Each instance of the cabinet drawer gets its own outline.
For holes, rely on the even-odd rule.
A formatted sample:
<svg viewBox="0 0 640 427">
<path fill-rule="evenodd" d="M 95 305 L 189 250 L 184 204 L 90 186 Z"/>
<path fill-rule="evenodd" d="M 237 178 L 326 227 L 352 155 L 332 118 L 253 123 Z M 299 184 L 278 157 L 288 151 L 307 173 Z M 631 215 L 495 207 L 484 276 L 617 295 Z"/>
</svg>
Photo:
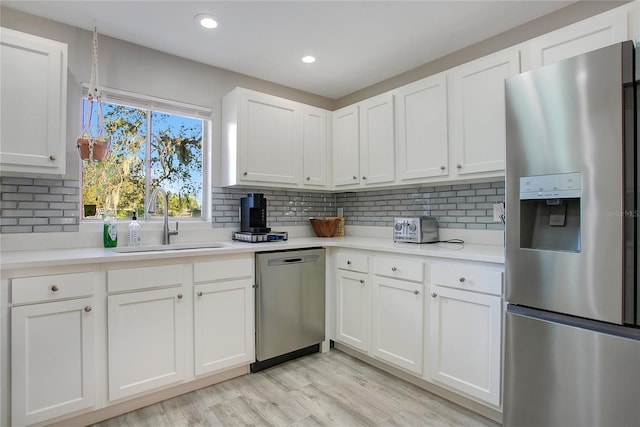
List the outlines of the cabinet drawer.
<svg viewBox="0 0 640 427">
<path fill-rule="evenodd" d="M 219 260 L 207 262 L 195 263 L 193 266 L 193 274 L 195 283 L 252 277 L 254 272 L 253 258 L 242 258 L 244 259 L 226 260 Z"/>
<path fill-rule="evenodd" d="M 93 295 L 95 286 L 95 273 L 87 272 L 85 273 L 78 273 L 33 277 L 12 279 L 12 304 L 21 304 L 84 297 Z"/>
<path fill-rule="evenodd" d="M 355 253 L 337 253 L 337 268 L 347 270 L 360 272 L 367 273 L 369 270 L 369 258 L 367 255 Z"/>
<path fill-rule="evenodd" d="M 432 266 L 430 276 L 431 284 L 479 292 L 496 295 L 502 295 L 502 271 L 488 269 L 471 265 L 457 264 L 436 264 Z"/>
<path fill-rule="evenodd" d="M 397 258 L 375 257 L 373 260 L 373 272 L 377 275 L 419 282 L 424 282 L 424 272 L 423 263 L 415 260 L 405 260 Z"/>
<path fill-rule="evenodd" d="M 107 272 L 107 289 L 109 293 L 130 291 L 160 287 L 169 287 L 182 285 L 183 279 L 183 265 L 166 265 L 164 266 L 143 267 L 118 270 L 111 270 Z"/>
</svg>

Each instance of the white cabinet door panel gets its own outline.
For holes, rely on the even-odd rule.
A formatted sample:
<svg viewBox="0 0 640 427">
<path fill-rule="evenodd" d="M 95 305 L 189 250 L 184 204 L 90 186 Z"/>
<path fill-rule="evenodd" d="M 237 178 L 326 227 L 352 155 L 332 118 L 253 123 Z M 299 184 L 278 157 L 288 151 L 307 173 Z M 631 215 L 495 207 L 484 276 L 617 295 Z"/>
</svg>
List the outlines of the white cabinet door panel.
<svg viewBox="0 0 640 427">
<path fill-rule="evenodd" d="M 304 134 L 303 139 L 303 185 L 312 186 L 323 186 L 327 185 L 327 172 L 328 168 L 327 161 L 328 137 L 328 130 L 330 114 L 328 111 L 305 106 L 303 112 L 303 130 Z"/>
<path fill-rule="evenodd" d="M 334 185 L 337 187 L 342 186 L 357 185 L 360 181 L 360 145 L 358 107 L 356 104 L 333 112 L 333 157 Z"/>
<path fill-rule="evenodd" d="M 183 380 L 185 376 L 185 302 L 179 288 L 172 288 L 114 295 L 108 297 L 109 390 L 109 400 L 114 400 L 129 396 Z"/>
<path fill-rule="evenodd" d="M 94 298 L 80 299 L 14 307 L 11 309 L 12 417 L 12 425 L 27 425 L 43 421 L 79 410 L 94 407 L 96 400 L 95 345 L 96 337 L 94 305 Z"/>
<path fill-rule="evenodd" d="M 337 275 L 337 304 L 336 311 L 337 315 L 336 334 L 336 340 L 345 343 L 365 352 L 369 352 L 370 308 L 369 284 L 367 282 L 368 275 L 349 271 L 338 270 Z"/>
<path fill-rule="evenodd" d="M 395 179 L 395 143 L 393 97 L 392 93 L 387 93 L 365 100 L 359 104 L 360 124 L 360 141 L 361 179 L 363 184 L 373 184 L 391 182 Z"/>
</svg>

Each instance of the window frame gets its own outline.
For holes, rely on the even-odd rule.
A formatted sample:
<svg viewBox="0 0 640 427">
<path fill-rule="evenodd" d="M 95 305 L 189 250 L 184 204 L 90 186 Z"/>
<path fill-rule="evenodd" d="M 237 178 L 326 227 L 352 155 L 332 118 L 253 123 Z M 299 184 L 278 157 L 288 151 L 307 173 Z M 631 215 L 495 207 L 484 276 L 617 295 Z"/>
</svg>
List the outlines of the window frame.
<svg viewBox="0 0 640 427">
<path fill-rule="evenodd" d="M 187 222 L 193 223 L 211 221 L 212 216 L 211 197 L 212 176 L 213 112 L 211 108 L 121 90 L 101 86 L 102 102 L 116 104 L 148 111 L 175 115 L 202 120 L 202 209 L 200 218 L 169 217 L 172 221 Z M 79 163 L 80 173 L 80 217 L 82 222 L 95 222 L 100 220 L 84 218 L 82 198 L 82 189 L 84 185 L 82 179 L 83 163 L 81 159 Z M 145 205 L 147 204 L 152 190 L 149 180 L 145 179 Z M 81 89 L 81 103 L 88 97 L 88 84 L 83 83 Z M 162 218 L 151 218 L 145 210 L 144 221 L 162 221 Z M 149 121 L 152 115 L 147 115 L 147 141 L 151 130 Z M 84 116 L 80 119 L 84 122 Z"/>
</svg>

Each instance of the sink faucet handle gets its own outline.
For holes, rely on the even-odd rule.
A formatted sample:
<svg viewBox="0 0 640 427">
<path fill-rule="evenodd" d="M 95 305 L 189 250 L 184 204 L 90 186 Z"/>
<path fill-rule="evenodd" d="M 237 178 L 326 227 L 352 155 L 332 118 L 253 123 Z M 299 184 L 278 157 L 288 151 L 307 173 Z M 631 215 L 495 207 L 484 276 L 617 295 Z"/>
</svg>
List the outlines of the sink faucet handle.
<svg viewBox="0 0 640 427">
<path fill-rule="evenodd" d="M 175 230 L 169 230 L 169 234 L 172 235 L 177 235 L 179 231 L 178 230 L 179 226 L 179 222 L 177 220 L 176 223 Z"/>
</svg>

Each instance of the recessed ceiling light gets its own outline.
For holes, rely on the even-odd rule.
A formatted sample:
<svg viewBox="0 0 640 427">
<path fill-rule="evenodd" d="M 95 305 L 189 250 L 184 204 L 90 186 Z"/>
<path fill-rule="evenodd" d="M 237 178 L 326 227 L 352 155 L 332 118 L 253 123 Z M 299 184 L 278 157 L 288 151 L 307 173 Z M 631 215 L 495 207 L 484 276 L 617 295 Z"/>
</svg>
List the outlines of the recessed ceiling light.
<svg viewBox="0 0 640 427">
<path fill-rule="evenodd" d="M 195 16 L 194 21 L 198 23 L 203 27 L 209 29 L 217 28 L 218 24 L 215 18 L 209 14 L 203 13 L 204 14 L 199 14 Z"/>
<path fill-rule="evenodd" d="M 310 56 L 310 55 L 302 58 L 302 61 L 305 63 L 312 63 L 316 61 L 316 58 L 314 56 Z"/>
</svg>

